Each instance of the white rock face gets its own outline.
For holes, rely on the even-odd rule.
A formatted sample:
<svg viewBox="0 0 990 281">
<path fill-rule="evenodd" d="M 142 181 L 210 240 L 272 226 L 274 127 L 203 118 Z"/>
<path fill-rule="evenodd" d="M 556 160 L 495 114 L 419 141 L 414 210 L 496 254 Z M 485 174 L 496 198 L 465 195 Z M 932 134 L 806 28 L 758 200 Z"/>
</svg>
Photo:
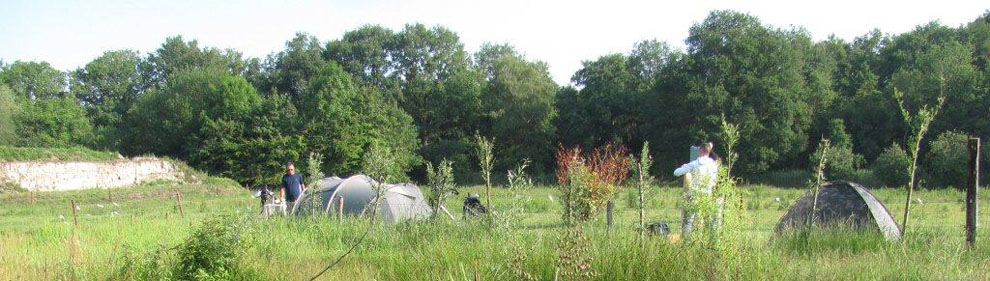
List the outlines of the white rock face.
<svg viewBox="0 0 990 281">
<path fill-rule="evenodd" d="M 32 191 L 43 191 L 72 190 L 98 188 L 112 188 L 132 185 L 147 181 L 162 179 L 169 180 L 178 180 L 181 176 L 181 172 L 170 162 L 153 158 L 134 158 L 130 159 L 98 162 L 50 161 L 0 162 L 0 178 L 17 183 L 23 188 Z"/>
</svg>

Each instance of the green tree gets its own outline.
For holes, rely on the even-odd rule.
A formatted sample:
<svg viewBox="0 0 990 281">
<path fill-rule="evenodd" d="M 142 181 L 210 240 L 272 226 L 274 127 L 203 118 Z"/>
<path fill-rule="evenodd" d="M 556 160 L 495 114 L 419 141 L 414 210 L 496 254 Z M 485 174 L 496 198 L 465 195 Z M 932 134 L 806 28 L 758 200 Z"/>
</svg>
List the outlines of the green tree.
<svg viewBox="0 0 990 281">
<path fill-rule="evenodd" d="M 389 102 L 395 102 L 412 117 L 419 130 L 420 141 L 423 145 L 420 155 L 428 161 L 435 162 L 448 159 L 455 163 L 455 175 L 466 175 L 470 167 L 469 153 L 471 149 L 471 134 L 480 128 L 481 110 L 481 93 L 485 83 L 483 74 L 469 67 L 469 59 L 457 34 L 443 27 L 428 28 L 420 24 L 412 24 L 397 32 L 375 25 L 368 25 L 346 33 L 342 39 L 327 43 L 325 58 L 336 61 L 362 85 L 378 89 Z"/>
<path fill-rule="evenodd" d="M 491 52 L 496 58 L 482 56 L 478 58 L 480 69 L 492 69 L 489 76 L 482 100 L 486 126 L 482 133 L 491 136 L 498 136 L 500 145 L 495 153 L 505 159 L 498 169 L 503 170 L 511 169 L 506 163 L 516 163 L 528 158 L 534 162 L 537 173 L 548 172 L 552 164 L 552 144 L 553 128 L 550 122 L 554 114 L 553 107 L 554 94 L 558 91 L 558 87 L 550 77 L 546 64 L 538 61 L 528 61 L 517 53 Z M 493 65 L 480 64 L 487 61 Z"/>
<path fill-rule="evenodd" d="M 932 186 L 945 187 L 950 186 L 961 189 L 965 187 L 967 176 L 967 167 L 969 159 L 969 151 L 967 146 L 969 135 L 955 131 L 947 131 L 938 135 L 935 140 L 931 142 L 926 158 L 927 162 L 928 181 Z"/>
<path fill-rule="evenodd" d="M 323 57 L 324 49 L 316 37 L 303 33 L 297 33 L 294 38 L 286 42 L 284 50 L 268 57 L 265 63 L 269 81 L 262 91 L 286 94 L 298 104 L 300 97 L 309 81 L 319 73 L 326 65 L 326 61 Z"/>
<path fill-rule="evenodd" d="M 88 114 L 102 141 L 101 146 L 109 148 L 118 148 L 121 133 L 118 129 L 126 112 L 130 109 L 143 90 L 142 77 L 139 69 L 140 63 L 140 57 L 136 51 L 125 50 L 108 51 L 85 66 L 72 72 L 71 88 L 74 95 L 87 109 Z"/>
<path fill-rule="evenodd" d="M 227 125 L 234 125 L 252 114 L 261 101 L 260 97 L 256 90 L 242 77 L 229 74 L 225 69 L 213 68 L 195 68 L 173 74 L 163 88 L 150 91 L 142 96 L 128 114 L 125 126 L 127 132 L 122 150 L 125 154 L 134 155 L 148 153 L 192 160 L 191 164 L 196 165 L 207 162 L 189 158 L 203 141 L 203 128 Z"/>
<path fill-rule="evenodd" d="M 7 86 L 0 84 L 0 145 L 17 145 L 20 138 L 18 134 L 15 120 L 19 114 L 21 107 L 17 97 L 14 94 Z"/>
<path fill-rule="evenodd" d="M 809 100 L 816 97 L 809 95 L 805 75 L 805 46 L 809 45 L 809 35 L 802 31 L 788 31 L 765 27 L 756 18 L 746 14 L 727 11 L 714 11 L 702 23 L 692 26 L 687 40 L 689 61 L 688 68 L 690 75 L 685 98 L 692 107 L 692 116 L 699 126 L 689 129 L 696 139 L 715 139 L 712 128 L 717 128 L 721 113 L 740 126 L 741 139 L 738 150 L 748 152 L 740 155 L 739 167 L 744 174 L 764 171 L 780 161 L 795 157 L 807 147 L 808 137 L 807 132 L 811 122 Z"/>
<path fill-rule="evenodd" d="M 416 153 L 419 147 L 416 128 L 412 123 L 412 119 L 396 105 L 386 100 L 376 88 L 355 86 L 350 75 L 335 63 L 331 62 L 310 82 L 300 110 L 300 116 L 308 122 L 304 124 L 303 134 L 307 136 L 308 150 L 324 154 L 327 174 L 344 175 L 362 171 L 362 157 L 373 142 L 388 148 L 396 165 L 406 172 L 412 167 L 419 164 L 420 160 Z"/>
<path fill-rule="evenodd" d="M 884 152 L 879 155 L 873 163 L 873 173 L 888 187 L 895 187 L 906 186 L 910 178 L 909 172 L 912 160 L 900 145 L 893 143 Z"/>
<path fill-rule="evenodd" d="M 232 178 L 245 186 L 256 187 L 264 185 L 274 186 L 278 184 L 286 161 L 296 161 L 301 166 L 310 164 L 299 161 L 307 148 L 304 137 L 299 131 L 300 122 L 297 111 L 285 95 L 272 95 L 264 98 L 248 120 L 229 121 L 225 120 L 207 122 L 201 130 L 203 140 L 191 157 L 203 166 L 220 175 Z"/>
<path fill-rule="evenodd" d="M 212 47 L 200 48 L 197 40 L 186 41 L 180 36 L 169 37 L 157 50 L 149 54 L 146 59 L 142 61 L 141 70 L 144 81 L 145 87 L 161 88 L 165 86 L 171 75 L 195 68 L 202 68 L 207 67 L 225 71 L 230 74 L 237 75 L 242 74 L 246 69 L 241 53 L 233 49 L 222 50 Z"/>
<path fill-rule="evenodd" d="M 74 98 L 62 97 L 33 100 L 24 102 L 22 109 L 15 117 L 15 121 L 20 139 L 20 146 L 41 147 L 65 147 L 90 145 L 92 138 L 92 127 L 87 117 L 85 108 L 78 104 Z"/>
<path fill-rule="evenodd" d="M 823 137 L 830 142 L 830 146 L 826 151 L 824 157 L 827 160 L 824 165 L 824 173 L 827 178 L 837 180 L 853 180 L 857 171 L 865 162 L 864 157 L 853 152 L 853 141 L 850 136 L 845 131 L 844 121 L 840 119 L 834 119 L 830 121 L 829 130 Z M 822 157 L 822 149 L 818 148 L 815 153 L 811 155 L 809 162 L 814 163 L 818 163 Z"/>
<path fill-rule="evenodd" d="M 328 42 L 325 49 L 324 59 L 336 62 L 350 74 L 363 83 L 381 89 L 389 98 L 398 99 L 399 83 L 400 78 L 392 74 L 396 67 L 396 63 L 392 55 L 396 46 L 396 37 L 393 31 L 379 25 L 366 25 L 354 30 L 346 32 L 341 39 Z"/>
<path fill-rule="evenodd" d="M 603 145 L 608 142 L 621 143 L 628 147 L 637 148 L 641 143 L 645 116 L 658 109 L 645 106 L 643 101 L 654 87 L 661 74 L 667 71 L 672 62 L 679 57 L 680 53 L 673 50 L 665 43 L 654 40 L 638 42 L 629 55 L 613 54 L 603 56 L 594 61 L 583 62 L 583 67 L 574 74 L 571 81 L 582 89 L 572 95 L 563 90 L 555 99 L 562 104 L 556 106 L 558 115 L 553 122 L 557 130 L 559 142 L 569 146 L 574 145 L 582 145 L 588 148 Z"/>
<path fill-rule="evenodd" d="M 12 64 L 0 67 L 0 83 L 7 85 L 17 96 L 33 100 L 35 99 L 56 98 L 64 96 L 66 89 L 66 77 L 65 73 L 53 68 L 48 62 L 32 62 L 16 61 Z"/>
</svg>

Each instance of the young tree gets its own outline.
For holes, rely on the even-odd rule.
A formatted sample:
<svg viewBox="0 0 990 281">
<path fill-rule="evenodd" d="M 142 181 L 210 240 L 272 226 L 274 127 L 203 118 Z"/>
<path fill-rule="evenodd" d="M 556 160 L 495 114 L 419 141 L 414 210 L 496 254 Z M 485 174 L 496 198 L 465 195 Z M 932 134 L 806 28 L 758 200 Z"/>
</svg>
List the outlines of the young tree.
<svg viewBox="0 0 990 281">
<path fill-rule="evenodd" d="M 940 92 L 936 106 L 923 105 L 913 114 L 907 109 L 904 100 L 904 94 L 895 88 L 893 94 L 899 105 L 904 120 L 908 125 L 911 130 L 907 143 L 911 154 L 912 162 L 910 169 L 910 178 L 906 200 L 902 225 L 903 232 L 902 236 L 907 233 L 913 191 L 918 183 L 916 174 L 918 163 L 918 159 L 921 149 L 922 140 L 927 132 L 932 122 L 944 104 L 946 99 L 944 93 Z"/>
<path fill-rule="evenodd" d="M 446 197 L 457 193 L 456 185 L 454 179 L 452 163 L 445 159 L 440 162 L 440 164 L 434 167 L 432 163 L 426 161 L 426 166 L 429 182 L 429 187 L 431 191 L 429 203 L 434 210 L 434 217 L 442 210 L 446 210 L 443 207 Z"/>
<path fill-rule="evenodd" d="M 494 161 L 495 161 L 493 152 L 494 144 L 494 140 L 482 136 L 479 134 L 475 136 L 477 145 L 477 155 L 479 162 L 479 167 L 481 170 L 483 178 L 485 182 L 486 198 L 486 202 L 488 206 L 488 216 L 491 217 L 494 209 L 492 205 L 490 188 L 491 190 L 491 172 L 494 166 Z"/>
<path fill-rule="evenodd" d="M 820 188 L 825 181 L 825 169 L 828 162 L 829 152 L 831 147 L 831 143 L 829 139 L 823 138 L 820 142 L 815 155 L 818 155 L 818 164 L 815 171 L 815 181 L 808 183 L 813 185 L 812 187 L 814 191 L 814 198 L 812 211 L 808 220 L 812 223 L 816 213 L 817 213 L 817 204 Z"/>
<path fill-rule="evenodd" d="M 649 142 L 644 142 L 640 155 L 638 160 L 634 160 L 633 170 L 637 179 L 638 197 L 639 220 L 640 232 L 641 234 L 645 234 L 645 196 L 646 190 L 653 181 L 653 177 L 649 174 L 653 161 L 652 157 L 649 154 Z"/>
</svg>

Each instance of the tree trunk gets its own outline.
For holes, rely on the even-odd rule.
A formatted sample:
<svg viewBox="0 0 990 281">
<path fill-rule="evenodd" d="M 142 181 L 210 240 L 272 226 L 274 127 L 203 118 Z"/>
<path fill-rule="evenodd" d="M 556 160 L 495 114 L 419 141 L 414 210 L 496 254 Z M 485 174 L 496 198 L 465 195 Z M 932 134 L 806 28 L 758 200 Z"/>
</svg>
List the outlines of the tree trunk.
<svg viewBox="0 0 990 281">
<path fill-rule="evenodd" d="M 905 206 L 903 218 L 901 228 L 902 226 L 902 241 L 906 240 L 908 227 L 909 217 L 911 205 L 912 201 L 913 191 L 917 182 L 916 176 L 916 172 L 918 155 L 918 150 L 920 150 L 920 140 L 918 145 L 915 149 L 913 160 L 910 172 L 910 181 L 909 181 L 907 198 Z"/>
</svg>

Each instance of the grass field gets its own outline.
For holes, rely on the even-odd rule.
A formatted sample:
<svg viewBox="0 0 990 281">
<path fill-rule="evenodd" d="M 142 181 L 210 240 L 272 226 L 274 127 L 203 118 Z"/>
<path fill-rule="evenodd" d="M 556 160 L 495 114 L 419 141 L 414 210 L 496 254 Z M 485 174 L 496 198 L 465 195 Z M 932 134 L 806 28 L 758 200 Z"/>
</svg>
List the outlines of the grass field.
<svg viewBox="0 0 990 281">
<path fill-rule="evenodd" d="M 367 237 L 353 252 L 319 280 L 554 280 L 582 280 L 569 274 L 568 260 L 586 266 L 589 280 L 990 280 L 990 246 L 983 237 L 975 249 L 967 249 L 963 243 L 964 193 L 956 190 L 922 191 L 916 193 L 922 203 L 913 205 L 911 235 L 905 243 L 889 243 L 873 233 L 810 231 L 772 238 L 770 229 L 803 190 L 748 185 L 739 247 L 728 253 L 739 258 L 737 264 L 723 262 L 727 254 L 695 243 L 671 243 L 658 237 L 640 238 L 636 230 L 637 216 L 633 190 L 622 191 L 616 199 L 616 225 L 607 231 L 602 217 L 583 227 L 580 236 L 562 225 L 557 191 L 551 187 L 535 187 L 515 192 L 494 188 L 495 208 L 504 214 L 493 229 L 479 221 L 432 220 L 385 225 L 348 217 L 341 222 L 329 217 L 258 219 L 258 202 L 244 190 L 227 180 L 209 179 L 197 184 L 152 183 L 125 189 L 38 193 L 0 193 L 0 280 L 307 280 L 343 253 L 370 228 Z M 647 207 L 647 221 L 666 220 L 677 232 L 679 188 L 650 188 Z M 873 190 L 900 221 L 904 195 L 903 189 Z M 78 226 L 74 226 L 70 200 L 79 204 Z M 460 210 L 459 196 L 446 202 L 450 211 Z M 461 194 L 484 192 L 477 186 L 461 188 Z M 181 193 L 181 215 L 175 194 Z M 984 211 L 979 220 L 987 222 L 990 217 Z M 980 200 L 990 202 L 985 192 Z M 985 225 L 979 233 L 988 234 Z"/>
<path fill-rule="evenodd" d="M 56 148 L 41 148 L 4 146 L 0 145 L 0 160 L 5 161 L 36 161 L 40 160 L 49 161 L 53 160 L 64 161 L 102 161 L 113 160 L 122 158 L 119 154 L 110 152 L 92 150 L 84 147 Z"/>
</svg>

